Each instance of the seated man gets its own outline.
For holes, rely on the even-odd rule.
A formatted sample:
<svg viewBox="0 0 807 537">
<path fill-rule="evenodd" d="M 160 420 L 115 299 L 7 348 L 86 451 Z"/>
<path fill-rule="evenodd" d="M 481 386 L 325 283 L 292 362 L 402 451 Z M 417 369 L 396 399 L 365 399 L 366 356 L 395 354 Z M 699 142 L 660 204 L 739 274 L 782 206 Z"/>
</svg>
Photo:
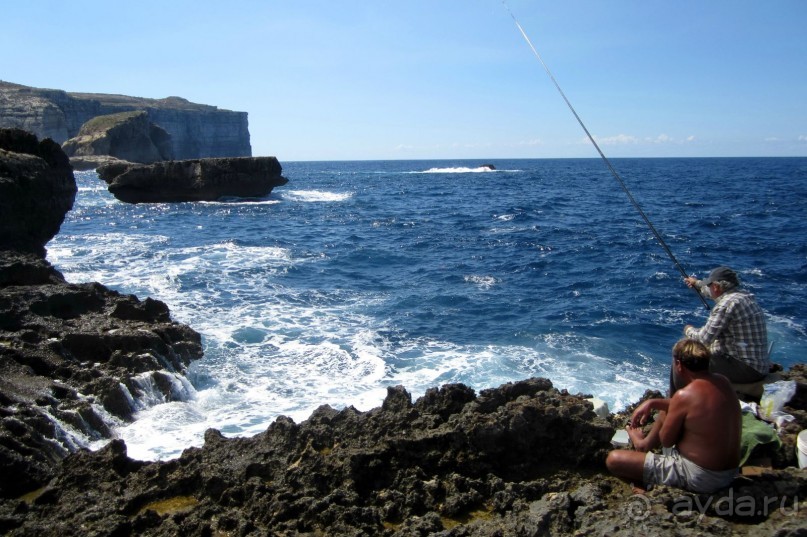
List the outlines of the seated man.
<svg viewBox="0 0 807 537">
<path fill-rule="evenodd" d="M 669 399 L 652 399 L 644 401 L 634 412 L 627 430 L 636 451 L 623 449 L 611 451 L 605 461 L 610 472 L 629 483 L 662 484 L 700 493 L 709 493 L 729 485 L 737 475 L 740 457 L 741 411 L 737 397 L 727 379 L 721 375 L 709 372 L 710 353 L 702 343 L 684 338 L 673 347 L 673 367 L 685 385 Z M 645 436 L 640 427 L 645 424 L 654 410 L 659 412 L 649 433 Z M 666 449 L 660 456 L 650 451 L 660 445 Z M 634 486 L 635 492 L 642 490 Z"/>
<path fill-rule="evenodd" d="M 765 315 L 753 295 L 742 288 L 737 274 L 729 267 L 718 267 L 711 272 L 708 278 L 702 281 L 692 277 L 685 278 L 686 285 L 697 289 L 703 295 L 713 298 L 716 302 L 705 325 L 699 329 L 687 324 L 684 329 L 684 335 L 688 338 L 699 341 L 707 346 L 711 353 L 711 371 L 725 376 L 733 383 L 753 383 L 762 380 L 770 372 L 770 364 Z M 672 369 L 669 397 L 683 384 Z"/>
</svg>

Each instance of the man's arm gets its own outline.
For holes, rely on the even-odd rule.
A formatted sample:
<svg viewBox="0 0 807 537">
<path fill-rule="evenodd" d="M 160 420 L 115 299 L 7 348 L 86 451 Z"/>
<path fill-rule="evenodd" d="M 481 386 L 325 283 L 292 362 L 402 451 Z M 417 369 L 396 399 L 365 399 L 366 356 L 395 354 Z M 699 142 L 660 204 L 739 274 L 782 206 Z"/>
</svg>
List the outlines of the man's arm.
<svg viewBox="0 0 807 537">
<path fill-rule="evenodd" d="M 630 426 L 634 428 L 645 424 L 653 411 L 667 411 L 670 401 L 669 399 L 648 399 L 639 405 L 634 411 L 631 418 Z"/>
<path fill-rule="evenodd" d="M 698 329 L 688 325 L 685 329 L 684 333 L 686 337 L 699 341 L 708 347 L 724 329 L 728 321 L 728 312 L 725 304 L 715 306 L 706 323 L 702 328 Z"/>
<path fill-rule="evenodd" d="M 684 390 L 678 390 L 669 401 L 666 418 L 659 432 L 659 439 L 663 447 L 672 447 L 679 441 L 683 433 L 683 427 L 687 415 L 688 399 L 688 395 Z"/>
</svg>

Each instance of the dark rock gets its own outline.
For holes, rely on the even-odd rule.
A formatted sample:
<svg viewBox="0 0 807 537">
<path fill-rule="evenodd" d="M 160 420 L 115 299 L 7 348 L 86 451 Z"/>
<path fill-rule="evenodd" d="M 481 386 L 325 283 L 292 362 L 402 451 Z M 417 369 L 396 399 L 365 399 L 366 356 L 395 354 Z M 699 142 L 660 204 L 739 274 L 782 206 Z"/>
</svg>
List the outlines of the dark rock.
<svg viewBox="0 0 807 537">
<path fill-rule="evenodd" d="M 109 156 L 119 160 L 138 163 L 149 163 L 173 159 L 173 154 L 170 135 L 163 129 L 149 121 L 148 114 L 144 111 L 134 111 L 94 117 L 82 126 L 77 136 L 66 141 L 62 147 L 69 157 Z"/>
<path fill-rule="evenodd" d="M 104 418 L 99 415 L 95 405 L 123 420 L 130 420 L 134 411 L 133 402 L 146 395 L 139 379 L 145 374 L 167 402 L 182 395 L 176 393 L 166 375 L 182 374 L 192 360 L 202 357 L 201 337 L 187 326 L 172 322 L 166 304 L 150 299 L 142 301 L 131 295 L 123 295 L 98 284 L 69 284 L 44 260 L 33 255 L 0 251 L 0 332 L 0 399 L 5 417 L 0 423 L 0 470 L 15 479 L 0 479 L 0 496 L 7 497 L 18 495 L 42 485 L 50 478 L 64 456 L 80 448 L 78 440 L 62 426 L 68 424 L 87 438 L 96 439 L 109 438 L 112 433 Z"/>
<path fill-rule="evenodd" d="M 45 255 L 44 245 L 56 235 L 64 219 L 64 215 L 72 208 L 77 190 L 74 176 L 68 160 L 61 148 L 51 140 L 38 141 L 34 135 L 18 129 L 0 129 L 0 250 L 14 250 L 35 253 L 41 257 Z"/>
<path fill-rule="evenodd" d="M 172 321 L 167 306 L 160 301 L 120 294 L 96 283 L 71 284 L 45 260 L 45 244 L 56 234 L 75 197 L 76 185 L 68 160 L 59 146 L 50 140 L 40 141 L 24 131 L 0 129 L 0 284 L 0 497 L 14 497 L 46 484 L 67 454 L 80 450 L 82 441 L 110 438 L 113 433 L 104 415 L 111 414 L 129 420 L 139 397 L 144 396 L 143 379 L 169 401 L 184 396 L 176 391 L 171 376 L 182 374 L 191 361 L 202 356 L 201 336 L 190 328 Z M 57 501 L 52 494 L 40 496 L 40 503 Z M 0 534 L 5 520 L 0 516 Z"/>
<path fill-rule="evenodd" d="M 366 412 L 322 406 L 300 425 L 283 416 L 253 438 L 226 438 L 214 429 L 206 431 L 204 447 L 187 449 L 178 460 L 140 463 L 128 458 L 120 440 L 95 453 L 83 451 L 67 456 L 61 470 L 44 489 L 24 500 L 0 500 L 0 529 L 13 529 L 17 535 L 135 532 L 139 535 L 199 534 L 448 536 L 563 535 L 629 536 L 640 535 L 799 535 L 807 523 L 807 515 L 798 502 L 807 492 L 807 474 L 795 469 L 772 469 L 758 476 L 738 478 L 732 486 L 709 496 L 658 486 L 645 496 L 633 496 L 628 486 L 605 473 L 603 461 L 614 428 L 593 413 L 583 397 L 560 392 L 544 379 L 530 379 L 487 390 L 478 396 L 465 385 L 447 385 L 414 402 L 402 387 L 391 388 L 382 406 Z"/>
<path fill-rule="evenodd" d="M 109 184 L 108 189 L 119 200 L 131 203 L 205 201 L 214 201 L 224 197 L 259 198 L 267 196 L 275 187 L 284 185 L 289 181 L 281 175 L 283 169 L 275 157 L 254 157 L 250 158 L 223 158 L 160 162 L 149 165 L 128 165 L 116 164 L 99 168 L 99 177 Z"/>
</svg>

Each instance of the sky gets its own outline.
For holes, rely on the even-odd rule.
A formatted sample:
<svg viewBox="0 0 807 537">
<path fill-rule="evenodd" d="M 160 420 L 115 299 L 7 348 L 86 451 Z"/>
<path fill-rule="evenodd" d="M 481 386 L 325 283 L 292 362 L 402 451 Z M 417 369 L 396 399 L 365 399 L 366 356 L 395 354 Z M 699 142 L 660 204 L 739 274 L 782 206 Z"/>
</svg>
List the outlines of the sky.
<svg viewBox="0 0 807 537">
<path fill-rule="evenodd" d="M 0 80 L 36 87 L 157 98 L 179 96 L 194 102 L 248 113 L 253 156 L 276 156 L 281 161 L 422 159 L 597 158 L 597 152 L 518 29 L 513 18 L 519 22 L 588 130 L 609 157 L 807 156 L 807 0 L 506 0 L 270 0 L 190 1 L 0 0 Z"/>
</svg>

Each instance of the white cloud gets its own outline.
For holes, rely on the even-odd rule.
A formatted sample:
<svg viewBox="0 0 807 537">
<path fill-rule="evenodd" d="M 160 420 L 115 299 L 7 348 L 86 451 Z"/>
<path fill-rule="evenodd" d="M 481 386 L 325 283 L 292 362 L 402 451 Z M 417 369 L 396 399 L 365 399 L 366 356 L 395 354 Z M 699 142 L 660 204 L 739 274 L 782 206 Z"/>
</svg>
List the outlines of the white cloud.
<svg viewBox="0 0 807 537">
<path fill-rule="evenodd" d="M 636 144 L 640 141 L 636 137 L 629 135 L 624 134 L 620 134 L 613 136 L 600 138 L 594 135 L 595 140 L 600 144 L 605 145 L 627 145 Z"/>
<path fill-rule="evenodd" d="M 649 144 L 679 144 L 695 142 L 696 138 L 693 134 L 681 140 L 663 133 L 654 138 L 648 137 L 640 140 L 636 137 L 631 135 L 621 134 L 609 137 L 594 137 L 598 144 L 605 145 L 634 145 L 642 143 Z M 582 140 L 587 142 L 588 138 Z"/>
<path fill-rule="evenodd" d="M 807 142 L 807 135 L 799 135 L 798 140 L 800 142 Z"/>
</svg>

